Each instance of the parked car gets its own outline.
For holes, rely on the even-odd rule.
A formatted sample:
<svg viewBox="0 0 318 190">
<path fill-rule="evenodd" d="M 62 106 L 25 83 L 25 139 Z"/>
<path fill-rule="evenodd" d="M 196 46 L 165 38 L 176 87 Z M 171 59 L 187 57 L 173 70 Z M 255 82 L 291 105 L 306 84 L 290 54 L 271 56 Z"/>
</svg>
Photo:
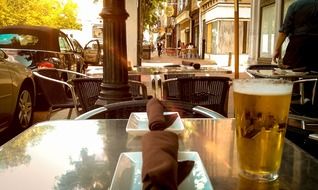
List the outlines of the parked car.
<svg viewBox="0 0 318 190">
<path fill-rule="evenodd" d="M 70 70 L 82 73 L 84 73 L 88 64 L 95 64 L 99 63 L 100 55 L 100 46 L 98 40 L 90 41 L 84 48 L 74 39 L 70 38 L 63 32 L 59 29 L 43 26 L 16 25 L 14 26 L 8 26 L 0 28 L 0 48 L 15 62 L 19 62 L 27 68 L 32 70 L 39 68 L 54 68 Z M 36 98 L 38 102 L 37 109 L 47 109 L 47 103 L 41 92 L 41 88 L 37 88 Z M 66 81 L 70 78 L 65 73 L 60 77 Z M 87 47 L 99 47 L 96 49 L 92 49 Z"/>
<path fill-rule="evenodd" d="M 92 40 L 83 48 L 75 40 L 71 39 L 63 32 L 59 29 L 43 26 L 16 25 L 14 26 L 8 26 L 0 28 L 0 46 L 7 54 L 12 56 L 27 67 L 33 69 L 43 67 L 51 67 L 76 71 L 79 72 L 84 72 L 87 64 L 99 63 L 100 53 L 100 47 L 98 40 Z M 99 47 L 99 48 L 95 49 L 93 53 L 91 49 L 85 47 L 94 47 Z M 85 54 L 94 55 L 93 57 L 89 56 L 85 61 Z"/>
<path fill-rule="evenodd" d="M 10 126 L 13 126 L 21 128 L 27 128 L 32 122 L 33 114 L 33 110 L 35 102 L 35 83 L 33 79 L 32 71 L 6 54 L 3 50 L 0 49 L 0 132 L 3 131 Z"/>
</svg>

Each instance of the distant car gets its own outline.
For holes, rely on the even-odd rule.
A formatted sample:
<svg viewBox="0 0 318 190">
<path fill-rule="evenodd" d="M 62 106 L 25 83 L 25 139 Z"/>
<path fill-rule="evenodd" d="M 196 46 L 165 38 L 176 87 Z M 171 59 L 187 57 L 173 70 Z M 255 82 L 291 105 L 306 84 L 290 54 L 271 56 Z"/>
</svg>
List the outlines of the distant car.
<svg viewBox="0 0 318 190">
<path fill-rule="evenodd" d="M 84 72 L 84 70 L 87 66 L 87 64 L 98 64 L 100 56 L 100 48 L 95 50 L 93 53 L 89 48 L 82 48 L 79 43 L 69 37 L 59 29 L 43 26 L 16 25 L 14 26 L 8 26 L 0 28 L 0 46 L 7 54 L 12 56 L 27 67 L 33 69 L 43 67 L 51 67 L 76 71 L 79 72 Z M 89 42 L 85 47 L 100 47 L 98 40 L 94 40 Z M 95 56 L 89 56 L 85 61 L 86 54 L 93 55 Z"/>
<path fill-rule="evenodd" d="M 31 123 L 32 125 L 33 112 L 35 101 L 35 83 L 33 79 L 32 71 L 13 59 L 0 49 L 0 132 L 3 131 L 10 126 L 13 126 L 21 128 L 27 128 Z"/>
</svg>

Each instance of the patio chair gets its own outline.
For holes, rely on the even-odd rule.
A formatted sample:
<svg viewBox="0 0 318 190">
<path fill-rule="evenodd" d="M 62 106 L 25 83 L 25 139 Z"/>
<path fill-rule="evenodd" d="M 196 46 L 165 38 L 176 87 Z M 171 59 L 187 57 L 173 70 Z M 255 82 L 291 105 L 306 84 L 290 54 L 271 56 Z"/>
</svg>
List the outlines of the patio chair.
<svg viewBox="0 0 318 190">
<path fill-rule="evenodd" d="M 317 89 L 318 91 L 317 84 L 318 78 L 311 78 L 307 79 L 301 79 L 293 82 L 294 84 L 294 88 L 295 88 L 299 91 L 300 95 L 299 97 L 300 97 L 299 101 L 297 101 L 293 100 L 290 106 L 290 108 L 289 119 L 296 120 L 300 122 L 301 128 L 305 130 L 309 129 L 309 130 L 313 127 L 317 127 L 318 125 L 318 110 Z M 304 85 L 308 85 L 312 87 L 311 94 L 310 93 L 311 98 L 306 101 L 305 96 Z"/>
<path fill-rule="evenodd" d="M 146 112 L 146 107 L 148 100 L 130 100 L 132 101 L 127 101 L 115 103 L 108 104 L 102 107 L 97 108 L 81 115 L 74 119 L 76 120 L 91 119 L 105 119 L 103 118 L 112 119 L 128 119 L 132 112 Z M 163 100 L 162 102 L 165 108 L 164 111 L 169 112 L 178 112 L 181 118 L 222 118 L 222 115 L 206 108 L 198 106 L 183 102 L 167 100 Z"/>
<path fill-rule="evenodd" d="M 139 74 L 128 74 L 128 78 L 130 87 L 130 92 L 132 95 L 134 100 L 135 99 L 149 99 L 153 97 L 150 95 L 148 95 L 146 86 L 141 82 L 141 75 Z"/>
<path fill-rule="evenodd" d="M 300 96 L 299 101 L 292 100 L 290 107 L 290 112 L 288 118 L 288 125 L 286 133 L 286 137 L 291 140 L 299 146 L 314 155 L 318 155 L 317 147 L 318 143 L 318 116 L 317 91 L 317 78 L 310 78 L 308 79 L 302 79 L 294 81 L 294 89 L 299 92 Z M 310 100 L 304 98 L 305 96 L 304 92 L 309 92 L 304 90 L 305 84 L 308 87 L 312 88 L 311 93 L 308 97 L 306 94 L 306 98 L 311 96 Z"/>
<path fill-rule="evenodd" d="M 101 90 L 101 86 L 102 78 L 74 78 L 72 81 L 73 84 L 75 89 L 75 92 L 78 98 L 81 108 L 81 112 L 83 113 L 93 109 L 97 107 L 95 104 L 96 100 L 97 101 L 99 94 Z"/>
<path fill-rule="evenodd" d="M 230 84 L 231 79 L 229 77 L 211 76 L 196 76 L 192 77 L 183 77 L 176 79 L 171 79 L 164 81 L 163 90 L 163 97 L 168 99 L 170 95 L 169 88 L 166 86 L 176 83 L 178 88 L 172 89 L 179 92 L 173 94 L 177 95 L 176 99 L 180 101 L 187 102 L 196 105 L 205 107 L 215 111 L 219 113 L 224 116 L 227 116 L 228 106 L 228 100 Z"/>
<path fill-rule="evenodd" d="M 298 101 L 293 100 L 290 106 L 290 110 L 288 118 L 288 125 L 286 133 L 286 137 L 299 146 L 311 154 L 317 157 L 318 155 L 317 147 L 318 143 L 318 99 L 317 93 L 318 91 L 317 85 L 318 79 L 316 78 L 310 78 L 306 79 L 302 79 L 294 81 L 294 89 L 300 92 L 300 97 Z M 305 99 L 305 91 L 310 93 L 306 97 L 312 97 L 309 99 Z M 306 86 L 313 90 L 303 91 Z"/>
<path fill-rule="evenodd" d="M 84 77 L 86 75 L 72 71 L 60 69 L 50 68 L 51 69 L 45 68 L 41 69 L 37 69 L 33 70 L 33 74 L 35 75 L 35 79 L 39 85 L 40 91 L 44 96 L 49 106 L 49 113 L 46 119 L 50 119 L 52 112 L 59 109 L 64 109 L 68 108 L 69 110 L 67 117 L 67 119 L 70 119 L 72 113 L 73 107 L 78 112 L 78 104 L 76 95 L 73 86 L 69 83 L 64 81 L 66 76 L 67 78 L 70 74 L 74 76 L 75 75 Z"/>
<path fill-rule="evenodd" d="M 165 100 L 178 100 L 179 95 L 178 86 L 177 78 L 184 77 L 191 77 L 196 75 L 194 74 L 182 74 L 170 73 L 168 74 L 164 74 L 164 79 L 166 80 L 170 79 L 174 79 L 173 80 L 169 80 L 169 82 L 165 82 L 165 81 L 162 83 L 162 98 Z"/>
<path fill-rule="evenodd" d="M 134 100 L 147 99 L 151 98 L 153 96 L 149 96 L 147 92 L 147 87 L 142 82 L 133 80 L 128 80 L 128 83 L 130 87 L 130 90 L 129 90 L 132 96 L 132 97 Z"/>
<path fill-rule="evenodd" d="M 72 80 L 72 81 L 75 88 L 75 91 L 79 99 L 80 104 L 82 109 L 81 112 L 86 112 L 91 110 L 99 106 L 95 105 L 95 104 L 98 98 L 101 88 L 102 78 L 76 78 Z M 132 99 L 148 99 L 147 91 L 146 86 L 142 83 L 138 81 L 132 80 L 128 80 L 128 83 L 130 87 L 130 92 L 132 96 Z"/>
</svg>

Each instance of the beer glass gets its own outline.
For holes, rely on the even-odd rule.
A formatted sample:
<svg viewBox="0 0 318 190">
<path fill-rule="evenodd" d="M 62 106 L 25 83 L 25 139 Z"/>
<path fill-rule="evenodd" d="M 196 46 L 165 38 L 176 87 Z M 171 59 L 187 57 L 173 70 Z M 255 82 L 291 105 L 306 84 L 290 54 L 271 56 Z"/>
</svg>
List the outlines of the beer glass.
<svg viewBox="0 0 318 190">
<path fill-rule="evenodd" d="M 263 181 L 272 181 L 278 179 L 278 171 L 280 167 L 288 116 L 292 90 L 292 82 L 278 79 L 238 79 L 233 81 L 234 103 L 234 109 L 236 121 L 236 129 L 237 147 L 240 170 L 240 175 L 247 178 Z"/>
</svg>

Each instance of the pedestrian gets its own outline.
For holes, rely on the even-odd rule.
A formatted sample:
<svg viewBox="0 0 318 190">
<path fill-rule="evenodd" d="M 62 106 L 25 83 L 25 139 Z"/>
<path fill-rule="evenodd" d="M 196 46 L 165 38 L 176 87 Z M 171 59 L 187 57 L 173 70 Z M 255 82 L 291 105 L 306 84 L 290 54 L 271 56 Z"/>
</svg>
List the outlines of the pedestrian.
<svg viewBox="0 0 318 190">
<path fill-rule="evenodd" d="M 157 47 L 158 55 L 160 57 L 162 49 L 162 43 L 160 41 L 157 43 Z"/>
<path fill-rule="evenodd" d="M 307 71 L 318 71 L 318 63 L 315 61 L 318 54 L 318 0 L 297 0 L 291 4 L 288 8 L 283 24 L 279 31 L 273 55 L 273 60 L 276 64 L 281 52 L 281 47 L 283 43 L 288 36 L 289 42 L 282 62 L 283 66 L 285 66 L 289 68 Z"/>
</svg>

